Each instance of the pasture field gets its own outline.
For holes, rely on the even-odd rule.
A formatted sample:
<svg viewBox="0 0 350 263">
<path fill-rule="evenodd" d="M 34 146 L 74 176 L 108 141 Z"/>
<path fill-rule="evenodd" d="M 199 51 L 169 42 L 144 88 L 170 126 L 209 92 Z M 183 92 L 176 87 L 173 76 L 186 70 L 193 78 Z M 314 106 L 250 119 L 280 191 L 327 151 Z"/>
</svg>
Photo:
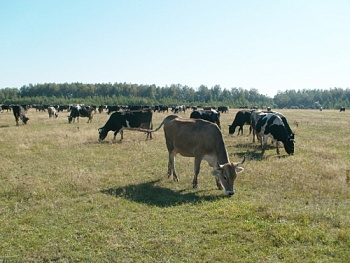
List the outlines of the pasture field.
<svg viewBox="0 0 350 263">
<path fill-rule="evenodd" d="M 244 126 L 244 136 L 228 136 L 228 127 L 238 110 L 233 109 L 227 114 L 221 114 L 222 131 L 231 162 L 239 162 L 246 155 L 245 169 L 237 178 L 235 184 L 236 194 L 231 197 L 225 197 L 223 191 L 216 190 L 215 179 L 210 175 L 211 169 L 206 162 L 202 162 L 197 189 L 192 189 L 193 169 L 193 158 L 176 157 L 176 163 L 180 182 L 175 182 L 166 176 L 168 159 L 163 130 L 154 133 L 154 139 L 146 141 L 146 135 L 142 132 L 124 131 L 124 142 L 112 143 L 112 131 L 103 143 L 98 142 L 98 128 L 103 126 L 109 117 L 106 113 L 96 114 L 91 124 L 86 123 L 86 118 L 81 118 L 79 123 L 67 124 L 67 112 L 61 113 L 58 119 L 49 119 L 47 112 L 40 112 L 30 109 L 27 114 L 30 119 L 27 125 L 16 126 L 12 112 L 3 112 L 0 117 L 0 262 L 349 262 L 350 258 L 350 113 L 333 110 L 278 110 L 284 113 L 296 135 L 295 155 L 287 156 L 282 146 L 281 155 L 277 156 L 275 147 L 269 146 L 264 155 L 248 134 L 249 126 Z M 155 129 L 168 114 L 154 113 L 153 121 Z M 189 112 L 180 115 L 189 116 Z"/>
</svg>

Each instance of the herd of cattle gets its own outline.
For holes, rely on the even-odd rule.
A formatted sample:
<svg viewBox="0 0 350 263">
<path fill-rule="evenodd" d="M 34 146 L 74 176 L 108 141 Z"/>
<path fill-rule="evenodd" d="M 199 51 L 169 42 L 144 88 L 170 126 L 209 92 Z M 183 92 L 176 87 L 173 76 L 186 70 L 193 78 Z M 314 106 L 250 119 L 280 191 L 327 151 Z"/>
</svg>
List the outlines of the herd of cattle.
<svg viewBox="0 0 350 263">
<path fill-rule="evenodd" d="M 152 139 L 152 133 L 157 131 L 163 126 L 169 156 L 168 163 L 168 177 L 172 176 L 175 181 L 179 181 L 175 167 L 175 157 L 177 153 L 186 157 L 194 157 L 194 170 L 193 187 L 197 188 L 197 178 L 199 173 L 201 161 L 206 160 L 210 166 L 214 169 L 212 173 L 215 177 L 218 189 L 223 189 L 227 195 L 234 195 L 233 185 L 238 173 L 244 170 L 240 166 L 246 159 L 238 163 L 231 163 L 229 159 L 223 138 L 220 122 L 220 111 L 212 108 L 208 109 L 200 109 L 193 108 L 189 118 L 180 117 L 177 113 L 187 110 L 180 106 L 171 109 L 172 113 L 165 118 L 158 128 L 153 130 L 152 118 L 154 109 L 124 110 L 126 109 L 115 108 L 104 126 L 98 129 L 100 143 L 106 138 L 109 131 L 114 131 L 114 142 L 119 132 L 123 140 L 123 130 L 130 129 L 138 130 L 147 133 L 147 138 Z M 237 127 L 239 127 L 238 134 L 243 134 L 243 125 L 250 125 L 250 135 L 253 131 L 253 143 L 256 137 L 260 143 L 263 154 L 269 137 L 276 141 L 277 149 L 277 154 L 280 154 L 278 142 L 282 142 L 285 150 L 289 155 L 294 155 L 295 134 L 291 129 L 286 118 L 283 114 L 269 110 L 263 111 L 254 109 L 252 110 L 238 110 L 232 123 L 229 127 L 229 134 L 234 134 Z M 90 123 L 97 108 L 77 105 L 69 108 L 70 113 L 67 119 L 69 123 L 73 122 L 80 117 L 86 117 Z M 29 119 L 26 115 L 26 111 L 24 106 L 16 105 L 12 109 L 17 126 L 20 119 L 25 125 Z M 50 118 L 57 118 L 59 109 L 50 105 L 47 109 Z M 113 109 L 107 109 L 109 115 Z M 158 108 L 159 112 L 166 109 Z"/>
<path fill-rule="evenodd" d="M 119 107 L 110 108 L 106 108 L 107 112 L 110 116 L 104 126 L 98 129 L 99 135 L 99 141 L 102 142 L 107 136 L 109 131 L 113 131 L 114 135 L 113 142 L 119 132 L 123 140 L 123 130 L 128 130 L 132 129 L 148 133 L 146 137 L 152 139 L 152 133 L 157 131 L 163 126 L 168 154 L 168 177 L 172 176 L 174 181 L 178 181 L 178 176 L 175 167 L 175 157 L 177 153 L 185 157 L 194 157 L 194 170 L 193 187 L 196 188 L 198 183 L 197 180 L 202 160 L 206 160 L 213 169 L 212 173 L 215 177 L 218 189 L 224 189 L 225 193 L 230 196 L 234 194 L 234 182 L 238 174 L 244 170 L 240 165 L 244 163 L 245 159 L 238 163 L 231 163 L 225 145 L 221 129 L 220 119 L 220 110 L 211 108 L 207 109 L 201 109 L 193 108 L 189 118 L 184 118 L 177 114 L 182 111 L 186 111 L 186 107 L 181 106 L 171 108 L 172 114 L 167 116 L 162 122 L 158 128 L 153 129 L 152 118 L 154 111 L 164 112 L 168 112 L 168 107 L 124 109 Z M 256 109 L 249 110 L 245 109 L 237 112 L 231 125 L 229 125 L 229 134 L 234 134 L 238 126 L 239 128 L 237 133 L 243 135 L 243 126 L 248 124 L 250 128 L 249 134 L 253 133 L 253 143 L 257 139 L 260 143 L 263 155 L 270 136 L 276 142 L 277 150 L 277 154 L 280 154 L 279 147 L 279 142 L 282 142 L 286 153 L 290 155 L 294 154 L 295 133 L 291 129 L 286 117 L 282 114 L 271 110 L 263 111 Z M 68 122 L 79 121 L 79 117 L 84 117 L 88 118 L 88 123 L 92 121 L 93 115 L 96 111 L 96 107 L 88 107 L 77 105 L 67 109 L 70 113 L 68 117 Z M 29 119 L 26 114 L 26 106 L 14 105 L 12 109 L 17 126 L 20 119 L 25 125 Z M 50 118 L 58 118 L 59 107 L 48 106 L 46 109 Z M 227 109 L 221 112 L 228 112 L 228 107 Z M 345 112 L 345 107 L 340 110 Z"/>
</svg>

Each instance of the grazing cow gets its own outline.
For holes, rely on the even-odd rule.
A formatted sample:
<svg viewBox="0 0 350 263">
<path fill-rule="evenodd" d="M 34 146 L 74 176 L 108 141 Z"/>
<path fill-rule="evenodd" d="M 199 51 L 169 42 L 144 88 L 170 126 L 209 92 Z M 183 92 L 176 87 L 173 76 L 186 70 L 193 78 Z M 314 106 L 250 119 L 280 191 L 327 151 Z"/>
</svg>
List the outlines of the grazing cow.
<svg viewBox="0 0 350 263">
<path fill-rule="evenodd" d="M 154 113 L 155 111 L 160 112 L 164 112 L 162 113 L 167 112 L 168 112 L 168 106 L 164 105 L 156 105 L 154 108 Z"/>
<path fill-rule="evenodd" d="M 49 118 L 53 118 L 52 117 L 56 118 L 58 117 L 58 113 L 55 107 L 51 106 L 50 106 L 47 108 L 48 112 Z"/>
<path fill-rule="evenodd" d="M 121 110 L 121 106 L 113 105 L 108 105 L 107 108 L 107 113 L 108 115 L 112 112 Z"/>
<path fill-rule="evenodd" d="M 266 113 L 264 113 L 259 110 L 254 110 L 252 111 L 251 112 L 251 129 L 253 132 L 253 143 L 255 142 L 255 138 L 256 136 L 259 142 L 262 141 L 260 140 L 261 138 L 257 135 L 256 130 L 256 125 L 259 119 L 266 115 Z"/>
<path fill-rule="evenodd" d="M 89 107 L 77 106 L 72 106 L 71 109 L 70 116 L 68 116 L 68 121 L 70 124 L 73 120 L 74 123 L 76 117 L 79 123 L 79 117 L 87 117 L 88 119 L 87 123 L 91 123 L 92 122 L 93 114 L 94 109 Z"/>
<path fill-rule="evenodd" d="M 14 105 L 13 107 L 12 105 L 12 108 L 16 123 L 17 127 L 19 124 L 19 119 L 21 119 L 22 120 L 23 124 L 27 124 L 27 121 L 30 119 L 26 116 L 26 112 L 22 106 L 18 105 Z"/>
<path fill-rule="evenodd" d="M 227 106 L 219 106 L 218 109 L 218 111 L 222 113 L 226 113 L 229 112 L 229 107 Z"/>
<path fill-rule="evenodd" d="M 110 117 L 104 126 L 98 129 L 99 133 L 99 141 L 102 142 L 106 137 L 109 131 L 114 131 L 114 136 L 113 140 L 114 142 L 119 131 L 121 135 L 121 140 L 123 140 L 123 129 L 139 129 L 137 128 L 145 129 L 153 129 L 152 120 L 152 111 L 128 111 L 126 112 L 114 112 Z M 148 131 L 147 136 L 147 140 L 148 138 L 152 139 L 152 133 Z"/>
<path fill-rule="evenodd" d="M 183 112 L 185 113 L 187 108 L 185 105 L 181 105 L 179 106 L 173 106 L 171 111 L 175 113 L 176 114 Z"/>
<path fill-rule="evenodd" d="M 241 110 L 237 112 L 232 124 L 229 127 L 229 134 L 234 134 L 236 127 L 239 126 L 238 135 L 239 135 L 240 131 L 242 136 L 243 134 L 243 125 L 248 124 L 246 125 L 251 125 L 251 111 L 249 110 Z M 251 132 L 252 128 L 250 126 L 250 130 L 249 134 L 251 134 Z"/>
<path fill-rule="evenodd" d="M 238 173 L 244 170 L 244 168 L 238 166 L 243 163 L 245 159 L 245 157 L 241 163 L 231 163 L 226 149 L 222 134 L 218 126 L 210 122 L 200 119 L 182 118 L 175 115 L 168 115 L 155 131 L 159 130 L 164 124 L 164 130 L 167 148 L 169 153 L 168 168 L 168 178 L 172 175 L 174 181 L 178 181 L 178 178 L 175 167 L 175 156 L 178 153 L 185 157 L 194 157 L 194 169 L 193 188 L 197 188 L 198 184 L 198 180 L 197 180 L 200 169 L 200 164 L 203 159 L 207 161 L 209 165 L 214 168 L 211 175 L 214 175 L 218 189 L 224 189 L 225 193 L 230 196 L 234 194 L 234 182 Z"/>
<path fill-rule="evenodd" d="M 98 107 L 98 112 L 101 113 L 102 113 L 105 107 L 106 106 L 101 105 L 99 106 Z"/>
<path fill-rule="evenodd" d="M 190 118 L 196 119 L 200 119 L 208 121 L 214 123 L 216 123 L 219 127 L 221 130 L 220 121 L 220 112 L 217 112 L 216 110 L 210 109 L 212 110 L 197 110 L 193 111 L 190 115 Z"/>
<path fill-rule="evenodd" d="M 294 154 L 294 133 L 290 131 L 290 127 L 287 128 L 281 118 L 277 114 L 271 113 L 267 113 L 259 118 L 255 126 L 257 135 L 260 137 L 263 137 L 263 141 L 260 140 L 263 153 L 264 153 L 266 146 L 268 137 L 270 136 L 277 141 L 277 154 L 280 154 L 278 144 L 279 141 L 283 142 L 285 151 L 290 155 Z"/>
<path fill-rule="evenodd" d="M 345 112 L 345 107 L 341 107 L 340 110 L 340 112 Z"/>
</svg>

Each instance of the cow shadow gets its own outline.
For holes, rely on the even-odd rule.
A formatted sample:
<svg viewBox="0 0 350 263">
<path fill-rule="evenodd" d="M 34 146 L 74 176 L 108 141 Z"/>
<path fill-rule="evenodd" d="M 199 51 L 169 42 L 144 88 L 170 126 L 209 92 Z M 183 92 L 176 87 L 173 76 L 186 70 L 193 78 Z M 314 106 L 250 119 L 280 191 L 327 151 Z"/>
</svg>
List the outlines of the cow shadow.
<svg viewBox="0 0 350 263">
<path fill-rule="evenodd" d="M 100 192 L 111 196 L 124 198 L 134 202 L 146 204 L 151 206 L 164 207 L 168 207 L 176 205 L 180 205 L 190 203 L 196 203 L 204 201 L 213 201 L 226 197 L 224 196 L 203 196 L 197 195 L 202 191 L 196 191 L 196 193 L 182 193 L 188 189 L 177 191 L 170 189 L 162 187 L 156 185 L 160 180 L 155 180 L 149 182 L 121 187 L 111 188 L 101 190 Z"/>
<path fill-rule="evenodd" d="M 7 128 L 11 126 L 8 125 L 0 125 L 0 128 Z"/>
</svg>

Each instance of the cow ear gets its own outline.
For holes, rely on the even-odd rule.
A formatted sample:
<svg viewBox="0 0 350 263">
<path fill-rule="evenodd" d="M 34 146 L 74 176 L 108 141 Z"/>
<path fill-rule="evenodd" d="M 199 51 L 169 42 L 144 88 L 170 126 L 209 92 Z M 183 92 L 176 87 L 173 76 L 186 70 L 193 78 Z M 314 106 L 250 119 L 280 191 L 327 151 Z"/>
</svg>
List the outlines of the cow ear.
<svg viewBox="0 0 350 263">
<path fill-rule="evenodd" d="M 245 170 L 243 169 L 245 168 L 239 166 L 235 167 L 235 169 L 237 174 Z"/>
<path fill-rule="evenodd" d="M 219 168 L 214 169 L 211 173 L 212 174 L 210 175 L 217 176 L 220 174 L 221 170 L 220 166 Z"/>
</svg>

